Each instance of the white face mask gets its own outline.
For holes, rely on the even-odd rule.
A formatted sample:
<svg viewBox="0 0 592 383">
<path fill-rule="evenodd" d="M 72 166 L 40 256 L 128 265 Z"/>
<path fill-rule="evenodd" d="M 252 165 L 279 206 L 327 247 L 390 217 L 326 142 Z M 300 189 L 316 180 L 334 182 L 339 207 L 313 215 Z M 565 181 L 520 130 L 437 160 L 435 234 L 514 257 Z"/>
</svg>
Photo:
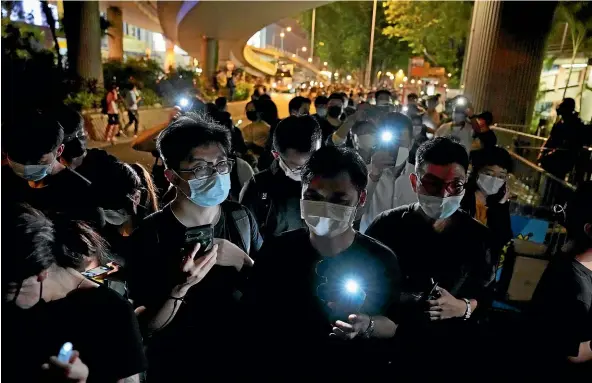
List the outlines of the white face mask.
<svg viewBox="0 0 592 383">
<path fill-rule="evenodd" d="M 323 118 L 326 117 L 327 113 L 327 112 L 326 108 L 318 108 L 317 107 L 316 112 L 319 116 Z"/>
<path fill-rule="evenodd" d="M 363 150 L 368 151 L 372 149 L 376 144 L 376 139 L 375 135 L 369 134 L 364 134 L 362 135 L 358 135 L 357 137 L 359 148 Z"/>
<path fill-rule="evenodd" d="M 418 200 L 421 208 L 427 216 L 433 219 L 444 219 L 449 217 L 459 209 L 464 193 L 457 196 L 441 197 L 418 194 Z"/>
<path fill-rule="evenodd" d="M 279 165 L 282 170 L 283 170 L 287 177 L 295 181 L 301 182 L 301 170 L 295 171 L 289 168 L 280 155 L 279 160 Z"/>
<path fill-rule="evenodd" d="M 409 156 L 409 149 L 406 147 L 399 147 L 396 162 L 396 166 L 399 166 L 405 162 L 406 162 Z"/>
<path fill-rule="evenodd" d="M 104 210 L 105 217 L 105 221 L 110 224 L 115 226 L 119 226 L 126 222 L 129 218 L 129 216 L 125 210 L 124 209 L 116 210 L 111 210 L 105 209 L 107 210 Z"/>
<path fill-rule="evenodd" d="M 484 174 L 480 174 L 477 180 L 477 184 L 484 193 L 488 195 L 493 195 L 497 193 L 504 184 L 506 182 L 502 179 Z"/>
<path fill-rule="evenodd" d="M 334 204 L 322 201 L 300 200 L 301 210 L 301 216 L 305 221 L 311 232 L 318 236 L 325 237 L 334 237 L 343 233 L 351 227 L 356 215 L 356 206 L 346 206 Z"/>
</svg>

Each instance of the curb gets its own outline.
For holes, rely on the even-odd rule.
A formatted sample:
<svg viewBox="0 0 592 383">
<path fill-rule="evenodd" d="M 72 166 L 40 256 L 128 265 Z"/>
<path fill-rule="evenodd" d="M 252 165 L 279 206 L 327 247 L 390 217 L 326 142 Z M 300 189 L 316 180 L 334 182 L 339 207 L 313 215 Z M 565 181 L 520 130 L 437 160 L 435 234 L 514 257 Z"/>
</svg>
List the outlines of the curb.
<svg viewBox="0 0 592 383">
<path fill-rule="evenodd" d="M 101 141 L 88 140 L 87 144 L 87 148 L 89 149 L 96 148 L 101 149 L 105 148 L 112 147 L 122 144 L 127 144 L 131 143 L 134 139 L 133 137 L 127 137 L 125 138 L 120 138 L 115 145 L 113 145 L 109 142 Z"/>
</svg>

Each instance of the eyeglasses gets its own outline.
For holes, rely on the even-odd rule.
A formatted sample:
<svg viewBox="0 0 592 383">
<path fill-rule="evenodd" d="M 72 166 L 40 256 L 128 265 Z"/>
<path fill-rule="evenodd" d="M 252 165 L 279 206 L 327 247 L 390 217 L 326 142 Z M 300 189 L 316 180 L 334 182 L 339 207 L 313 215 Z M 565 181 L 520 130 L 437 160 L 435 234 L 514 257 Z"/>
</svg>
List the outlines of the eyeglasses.
<svg viewBox="0 0 592 383">
<path fill-rule="evenodd" d="M 179 170 L 179 172 L 188 173 L 193 173 L 196 180 L 205 179 L 210 177 L 217 172 L 218 174 L 223 175 L 230 173 L 234 164 L 234 160 L 225 160 L 219 162 L 216 164 L 204 162 L 203 164 L 200 164 L 195 167 L 196 168 L 184 170 Z"/>
<path fill-rule="evenodd" d="M 304 165 L 302 166 L 293 167 L 288 164 L 280 154 L 279 158 L 287 168 L 296 173 L 301 172 L 304 167 Z"/>
<path fill-rule="evenodd" d="M 465 189 L 465 183 L 461 180 L 456 179 L 449 182 L 445 182 L 439 179 L 422 179 L 416 174 L 418 184 L 430 195 L 439 195 L 443 190 L 450 196 L 457 196 L 461 194 Z"/>
</svg>

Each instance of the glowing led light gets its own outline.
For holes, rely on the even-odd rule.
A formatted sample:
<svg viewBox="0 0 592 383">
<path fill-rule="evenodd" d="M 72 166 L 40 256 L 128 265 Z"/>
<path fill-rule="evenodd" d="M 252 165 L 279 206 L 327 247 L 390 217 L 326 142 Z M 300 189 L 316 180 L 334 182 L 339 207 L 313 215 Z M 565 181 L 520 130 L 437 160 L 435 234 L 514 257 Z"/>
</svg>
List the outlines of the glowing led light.
<svg viewBox="0 0 592 383">
<path fill-rule="evenodd" d="M 345 285 L 347 292 L 351 293 L 355 293 L 359 290 L 359 286 L 357 282 L 353 280 L 348 280 Z"/>
</svg>

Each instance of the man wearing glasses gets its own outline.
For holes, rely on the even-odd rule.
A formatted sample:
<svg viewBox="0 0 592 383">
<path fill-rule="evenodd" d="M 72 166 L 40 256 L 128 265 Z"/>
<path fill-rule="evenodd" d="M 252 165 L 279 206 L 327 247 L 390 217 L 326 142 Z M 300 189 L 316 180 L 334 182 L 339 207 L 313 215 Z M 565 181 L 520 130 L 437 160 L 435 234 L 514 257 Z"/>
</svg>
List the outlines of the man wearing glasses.
<svg viewBox="0 0 592 383">
<path fill-rule="evenodd" d="M 150 381 L 180 382 L 200 378 L 207 380 L 218 379 L 225 382 L 232 370 L 224 369 L 224 360 L 221 356 L 236 342 L 236 320 L 245 273 L 253 264 L 251 257 L 260 247 L 262 242 L 255 219 L 247 209 L 237 203 L 227 200 L 230 187 L 230 172 L 234 163 L 228 157 L 231 139 L 229 131 L 213 121 L 195 114 L 187 113 L 175 121 L 160 134 L 157 145 L 166 168 L 165 176 L 177 190 L 175 199 L 161 210 L 145 219 L 131 237 L 128 268 L 130 293 L 135 305 L 144 311 L 138 316 L 147 333 L 152 334 L 147 351 L 150 367 Z M 213 244 L 192 240 L 198 238 L 205 239 L 213 237 Z M 198 361 L 200 369 L 199 374 L 194 370 Z"/>
<path fill-rule="evenodd" d="M 319 125 L 313 117 L 307 116 L 291 116 L 281 121 L 275 130 L 273 138 L 273 153 L 275 158 L 270 167 L 254 176 L 241 192 L 241 203 L 251 211 L 256 217 L 263 237 L 277 236 L 283 232 L 299 229 L 305 227 L 301 218 L 300 207 L 301 181 L 301 169 L 314 152 L 321 147 L 322 134 Z"/>
<path fill-rule="evenodd" d="M 410 176 L 411 184 L 418 198 L 418 203 L 399 207 L 380 214 L 367 230 L 367 235 L 383 243 L 397 254 L 404 278 L 402 305 L 406 314 L 401 323 L 399 342 L 402 347 L 403 366 L 410 368 L 410 374 L 428 360 L 432 368 L 461 360 L 471 366 L 469 351 L 476 356 L 474 325 L 476 316 L 484 312 L 490 295 L 496 263 L 491 256 L 489 230 L 459 208 L 465 189 L 469 159 L 465 148 L 454 139 L 439 137 L 423 144 L 417 151 L 415 170 Z"/>
</svg>

